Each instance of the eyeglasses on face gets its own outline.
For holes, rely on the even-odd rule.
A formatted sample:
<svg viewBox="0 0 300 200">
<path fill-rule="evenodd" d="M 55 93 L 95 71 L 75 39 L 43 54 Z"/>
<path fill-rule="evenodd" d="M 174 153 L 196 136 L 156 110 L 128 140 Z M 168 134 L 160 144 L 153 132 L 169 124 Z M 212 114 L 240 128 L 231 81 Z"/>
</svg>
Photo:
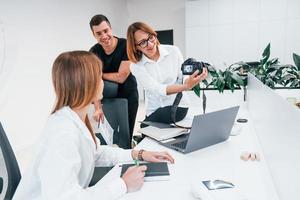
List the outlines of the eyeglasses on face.
<svg viewBox="0 0 300 200">
<path fill-rule="evenodd" d="M 152 34 L 149 34 L 147 39 L 145 39 L 141 40 L 138 44 L 135 44 L 139 46 L 142 48 L 146 48 L 148 45 L 149 41 L 152 42 L 154 42 L 156 38 L 156 36 Z"/>
</svg>

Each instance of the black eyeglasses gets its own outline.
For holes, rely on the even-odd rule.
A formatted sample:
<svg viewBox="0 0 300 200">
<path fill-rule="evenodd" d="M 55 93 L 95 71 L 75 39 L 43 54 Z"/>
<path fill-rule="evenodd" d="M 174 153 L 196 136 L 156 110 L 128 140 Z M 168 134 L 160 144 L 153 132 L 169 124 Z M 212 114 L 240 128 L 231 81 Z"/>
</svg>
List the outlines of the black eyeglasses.
<svg viewBox="0 0 300 200">
<path fill-rule="evenodd" d="M 149 41 L 152 42 L 154 42 L 156 38 L 156 36 L 151 34 L 149 34 L 148 38 L 141 41 L 137 44 L 136 45 L 140 46 L 142 48 L 146 48 L 148 45 Z"/>
</svg>

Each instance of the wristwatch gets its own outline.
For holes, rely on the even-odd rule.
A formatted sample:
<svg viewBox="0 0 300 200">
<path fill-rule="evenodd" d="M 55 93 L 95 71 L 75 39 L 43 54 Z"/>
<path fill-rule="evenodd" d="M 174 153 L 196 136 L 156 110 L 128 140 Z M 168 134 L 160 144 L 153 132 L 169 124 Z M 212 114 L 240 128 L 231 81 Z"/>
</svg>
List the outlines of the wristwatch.
<svg viewBox="0 0 300 200">
<path fill-rule="evenodd" d="M 138 151 L 138 155 L 137 159 L 141 161 L 143 161 L 143 159 L 142 155 L 145 150 L 143 149 L 142 149 Z"/>
</svg>

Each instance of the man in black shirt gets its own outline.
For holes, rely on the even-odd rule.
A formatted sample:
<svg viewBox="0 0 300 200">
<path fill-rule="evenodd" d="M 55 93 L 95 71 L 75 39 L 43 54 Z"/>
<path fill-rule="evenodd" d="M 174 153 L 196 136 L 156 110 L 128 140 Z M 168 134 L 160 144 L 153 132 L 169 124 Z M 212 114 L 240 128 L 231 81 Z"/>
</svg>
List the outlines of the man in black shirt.
<svg viewBox="0 0 300 200">
<path fill-rule="evenodd" d="M 126 39 L 113 36 L 112 31 L 111 25 L 108 19 L 103 15 L 95 15 L 90 22 L 90 27 L 96 40 L 99 42 L 89 49 L 92 52 L 100 58 L 103 64 L 103 79 L 118 83 L 118 98 L 126 98 L 128 101 L 128 112 L 129 126 L 130 136 L 129 140 L 131 142 L 135 121 L 138 108 L 138 98 L 137 83 L 135 77 L 131 74 L 130 69 L 130 62 L 128 59 L 126 49 Z M 96 103 L 96 114 L 98 109 Z"/>
</svg>

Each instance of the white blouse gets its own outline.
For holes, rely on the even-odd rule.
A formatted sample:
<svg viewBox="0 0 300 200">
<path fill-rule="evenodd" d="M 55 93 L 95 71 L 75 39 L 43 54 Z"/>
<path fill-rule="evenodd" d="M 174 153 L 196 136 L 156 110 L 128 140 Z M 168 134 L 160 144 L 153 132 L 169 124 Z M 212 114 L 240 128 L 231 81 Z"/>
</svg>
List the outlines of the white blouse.
<svg viewBox="0 0 300 200">
<path fill-rule="evenodd" d="M 117 199 L 127 192 L 126 186 L 123 180 L 120 178 L 113 180 L 108 184 L 102 184 L 101 179 L 97 184 L 92 187 L 88 187 L 92 177 L 95 166 L 111 166 L 118 163 L 132 160 L 131 154 L 131 150 L 124 150 L 119 148 L 107 146 L 101 146 L 97 138 L 97 149 L 89 131 L 86 126 L 76 113 L 68 107 L 64 107 L 49 117 L 39 142 L 37 154 L 33 162 L 27 171 L 22 177 L 13 199 L 16 200 L 65 200 L 106 200 Z"/>
<path fill-rule="evenodd" d="M 174 84 L 182 84 L 183 78 L 181 70 L 181 66 L 183 62 L 183 57 L 178 47 L 169 45 L 159 45 L 158 48 L 160 56 L 156 62 L 148 58 L 143 54 L 141 59 L 139 62 L 131 64 L 131 71 L 136 78 L 138 82 L 145 90 L 147 106 L 146 111 L 146 115 L 148 116 L 160 107 L 172 105 L 175 98 L 177 94 L 167 95 L 166 90 L 167 86 Z M 180 104 L 186 106 L 187 102 L 187 97 L 184 95 Z"/>
</svg>

